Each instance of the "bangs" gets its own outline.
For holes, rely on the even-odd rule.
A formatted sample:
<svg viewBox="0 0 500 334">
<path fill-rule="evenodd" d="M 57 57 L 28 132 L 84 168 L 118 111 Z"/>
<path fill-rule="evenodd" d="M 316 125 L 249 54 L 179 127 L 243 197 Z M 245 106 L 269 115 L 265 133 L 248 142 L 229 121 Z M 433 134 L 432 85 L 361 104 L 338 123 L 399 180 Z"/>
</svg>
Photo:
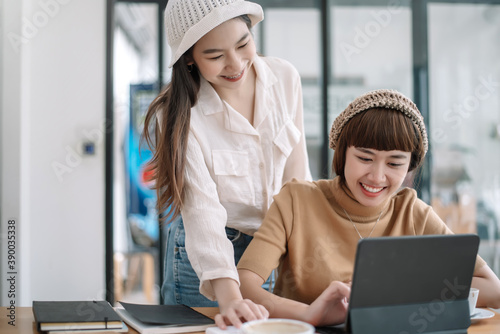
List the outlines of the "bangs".
<svg viewBox="0 0 500 334">
<path fill-rule="evenodd" d="M 365 148 L 369 148 L 381 151 L 388 151 L 397 150 L 407 152 L 413 152 L 419 149 L 420 135 L 410 118 L 399 111 L 385 108 L 372 108 L 353 117 L 346 125 L 342 132 L 350 134 L 345 139 L 348 147 L 352 146 Z"/>
</svg>

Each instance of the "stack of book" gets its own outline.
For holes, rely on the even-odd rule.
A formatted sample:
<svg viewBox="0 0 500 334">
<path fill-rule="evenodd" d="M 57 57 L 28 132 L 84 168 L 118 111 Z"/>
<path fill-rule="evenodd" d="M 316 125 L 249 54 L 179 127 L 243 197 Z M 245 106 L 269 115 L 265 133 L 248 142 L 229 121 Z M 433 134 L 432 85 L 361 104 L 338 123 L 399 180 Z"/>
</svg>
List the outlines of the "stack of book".
<svg viewBox="0 0 500 334">
<path fill-rule="evenodd" d="M 107 301 L 33 301 L 33 311 L 38 331 L 54 334 L 73 333 L 114 333 L 127 332 L 128 328 L 112 307 Z"/>
</svg>

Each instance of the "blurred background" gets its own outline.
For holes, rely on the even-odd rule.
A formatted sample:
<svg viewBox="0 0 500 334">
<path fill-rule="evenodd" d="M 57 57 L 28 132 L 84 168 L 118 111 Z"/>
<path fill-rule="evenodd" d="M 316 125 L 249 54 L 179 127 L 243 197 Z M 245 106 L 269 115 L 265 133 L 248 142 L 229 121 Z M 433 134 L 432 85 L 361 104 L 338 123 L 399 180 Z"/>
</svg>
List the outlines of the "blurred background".
<svg viewBox="0 0 500 334">
<path fill-rule="evenodd" d="M 1 48 L 2 152 L 1 156 L 2 194 L 1 200 L 2 232 L 8 219 L 16 218 L 18 230 L 18 284 L 22 288 L 18 303 L 30 305 L 32 299 L 52 299 L 101 298 L 148 303 L 160 303 L 159 288 L 162 277 L 163 235 L 155 208 L 155 193 L 149 187 L 147 163 L 151 153 L 139 144 L 145 111 L 152 100 L 169 80 L 170 51 L 164 38 L 162 13 L 167 1 L 75 0 L 1 0 L 2 41 Z M 315 179 L 331 177 L 330 169 L 333 152 L 328 149 L 328 132 L 333 119 L 358 95 L 372 89 L 387 88 L 399 90 L 417 103 L 425 118 L 430 140 L 430 150 L 422 170 L 411 178 L 421 198 L 433 207 L 455 233 L 478 233 L 481 239 L 480 253 L 496 273 L 500 273 L 499 247 L 500 201 L 500 18 L 500 1 L 426 1 L 254 0 L 264 8 L 265 20 L 253 29 L 259 53 L 289 60 L 298 70 L 302 78 L 306 135 L 311 171 Z M 7 272 L 5 250 L 1 247 L 2 274 Z M 2 288 L 2 305 L 9 301 Z"/>
</svg>

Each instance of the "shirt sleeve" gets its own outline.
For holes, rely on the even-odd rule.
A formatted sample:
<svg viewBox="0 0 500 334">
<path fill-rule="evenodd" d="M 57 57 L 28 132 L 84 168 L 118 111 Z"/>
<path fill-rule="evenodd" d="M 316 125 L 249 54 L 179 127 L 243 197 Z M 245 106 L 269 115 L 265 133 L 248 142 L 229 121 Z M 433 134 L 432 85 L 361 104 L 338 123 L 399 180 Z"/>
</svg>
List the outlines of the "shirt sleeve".
<svg viewBox="0 0 500 334">
<path fill-rule="evenodd" d="M 294 74 L 294 91 L 289 98 L 294 99 L 294 118 L 293 120 L 295 125 L 300 132 L 300 140 L 288 158 L 285 167 L 283 175 L 283 184 L 293 178 L 310 181 L 312 180 L 309 164 L 306 142 L 304 124 L 303 99 L 302 87 L 300 77 L 296 69 L 292 67 Z"/>
<path fill-rule="evenodd" d="M 215 295 L 209 280 L 220 278 L 230 278 L 239 283 L 238 277 L 234 261 L 234 249 L 231 242 L 226 236 L 225 229 L 227 218 L 227 213 L 224 207 L 220 203 L 215 183 L 212 179 L 206 166 L 200 146 L 194 135 L 190 135 L 188 141 L 187 154 L 185 170 L 185 193 L 183 206 L 181 211 L 186 235 L 186 252 L 193 268 L 200 280 L 200 292 L 211 300 L 215 300 Z"/>
</svg>

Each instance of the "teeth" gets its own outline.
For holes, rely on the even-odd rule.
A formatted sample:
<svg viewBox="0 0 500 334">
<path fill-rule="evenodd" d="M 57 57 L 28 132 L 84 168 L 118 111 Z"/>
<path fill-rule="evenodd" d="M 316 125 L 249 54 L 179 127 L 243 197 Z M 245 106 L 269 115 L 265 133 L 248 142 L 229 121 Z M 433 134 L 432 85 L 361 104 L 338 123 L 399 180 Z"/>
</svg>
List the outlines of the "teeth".
<svg viewBox="0 0 500 334">
<path fill-rule="evenodd" d="M 235 79 L 241 76 L 242 72 L 240 72 L 240 73 L 234 76 L 225 76 L 230 79 Z"/>
<path fill-rule="evenodd" d="M 361 182 L 362 187 L 369 192 L 374 193 L 376 193 L 381 191 L 385 188 L 381 187 L 383 188 L 378 188 L 370 187 L 362 183 Z"/>
</svg>

